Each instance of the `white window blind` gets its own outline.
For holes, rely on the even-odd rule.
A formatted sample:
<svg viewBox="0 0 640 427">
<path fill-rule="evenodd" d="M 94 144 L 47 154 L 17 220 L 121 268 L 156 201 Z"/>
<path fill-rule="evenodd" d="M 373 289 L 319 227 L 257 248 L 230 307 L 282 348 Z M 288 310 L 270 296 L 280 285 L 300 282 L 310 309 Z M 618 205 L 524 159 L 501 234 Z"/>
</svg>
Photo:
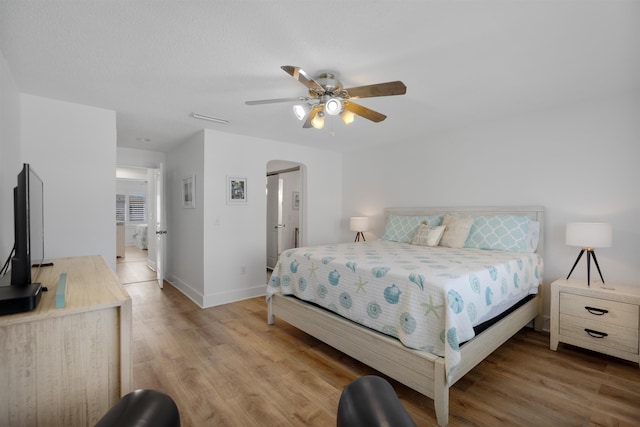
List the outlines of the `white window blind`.
<svg viewBox="0 0 640 427">
<path fill-rule="evenodd" d="M 146 217 L 145 212 L 145 195 L 129 195 L 128 200 L 129 198 L 129 222 L 144 222 Z"/>
<path fill-rule="evenodd" d="M 119 194 L 117 195 L 116 196 L 116 222 L 119 223 L 124 223 L 125 221 L 125 195 Z"/>
</svg>

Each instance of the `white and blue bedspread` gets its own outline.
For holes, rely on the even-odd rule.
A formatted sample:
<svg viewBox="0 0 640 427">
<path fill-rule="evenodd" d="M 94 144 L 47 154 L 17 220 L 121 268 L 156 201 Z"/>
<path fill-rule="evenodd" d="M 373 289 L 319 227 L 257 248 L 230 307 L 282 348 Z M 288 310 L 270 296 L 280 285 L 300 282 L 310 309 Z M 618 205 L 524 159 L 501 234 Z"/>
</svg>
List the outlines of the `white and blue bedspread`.
<svg viewBox="0 0 640 427">
<path fill-rule="evenodd" d="M 539 255 L 532 253 L 519 253 L 463 248 L 429 247 L 379 240 L 370 242 L 307 247 L 288 250 L 282 253 L 267 286 L 267 298 L 276 293 L 291 295 L 316 304 L 370 328 L 397 338 L 407 347 L 426 351 L 444 357 L 448 377 L 452 374 L 460 361 L 459 345 L 475 336 L 473 327 L 495 316 L 529 294 L 536 294 L 542 277 L 543 261 Z"/>
</svg>

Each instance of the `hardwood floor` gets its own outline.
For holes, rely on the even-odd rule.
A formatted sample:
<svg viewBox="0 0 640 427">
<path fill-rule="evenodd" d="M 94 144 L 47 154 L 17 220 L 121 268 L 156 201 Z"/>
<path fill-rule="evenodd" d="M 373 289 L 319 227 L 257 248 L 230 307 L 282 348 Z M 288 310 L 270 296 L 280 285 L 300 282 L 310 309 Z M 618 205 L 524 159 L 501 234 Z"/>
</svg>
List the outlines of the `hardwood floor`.
<svg viewBox="0 0 640 427">
<path fill-rule="evenodd" d="M 202 310 L 169 284 L 161 291 L 152 280 L 125 286 L 133 299 L 134 373 L 134 388 L 151 388 L 164 391 L 174 398 L 180 410 L 182 426 L 335 426 L 338 399 L 344 386 L 357 377 L 377 372 L 277 319 L 274 326 L 268 326 L 265 298 L 257 298 Z M 450 426 L 640 426 L 640 369 L 634 364 L 561 344 L 558 352 L 549 351 L 549 335 L 525 328 L 452 387 L 450 395 Z M 419 427 L 437 425 L 431 400 L 394 381 L 389 380 Z"/>
<path fill-rule="evenodd" d="M 116 271 L 118 276 L 123 284 L 128 284 L 148 281 L 156 279 L 156 272 L 147 267 L 147 262 L 148 252 L 135 246 L 127 246 L 125 249 L 125 256 L 121 258 L 117 258 L 116 265 Z"/>
</svg>

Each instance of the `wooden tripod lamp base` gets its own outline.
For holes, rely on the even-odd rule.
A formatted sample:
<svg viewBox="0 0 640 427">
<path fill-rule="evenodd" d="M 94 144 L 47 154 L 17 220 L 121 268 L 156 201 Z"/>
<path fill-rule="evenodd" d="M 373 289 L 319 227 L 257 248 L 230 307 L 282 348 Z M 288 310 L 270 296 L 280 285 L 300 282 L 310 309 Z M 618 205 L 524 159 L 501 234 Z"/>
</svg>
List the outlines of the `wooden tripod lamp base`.
<svg viewBox="0 0 640 427">
<path fill-rule="evenodd" d="M 582 248 L 567 277 L 568 280 L 582 256 L 586 251 L 587 255 L 587 285 L 590 286 L 590 279 L 591 259 L 593 259 L 603 284 L 605 283 L 596 257 L 594 248 L 599 247 L 610 247 L 612 244 L 612 229 L 610 224 L 606 223 L 568 223 L 566 227 L 566 245 L 577 246 Z"/>
</svg>

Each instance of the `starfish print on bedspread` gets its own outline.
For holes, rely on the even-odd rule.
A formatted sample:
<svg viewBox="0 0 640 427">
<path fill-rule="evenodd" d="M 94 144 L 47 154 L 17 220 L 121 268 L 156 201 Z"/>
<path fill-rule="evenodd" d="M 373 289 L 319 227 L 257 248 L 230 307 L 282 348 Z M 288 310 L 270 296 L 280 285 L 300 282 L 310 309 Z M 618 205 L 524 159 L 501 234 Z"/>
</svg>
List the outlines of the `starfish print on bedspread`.
<svg viewBox="0 0 640 427">
<path fill-rule="evenodd" d="M 431 313 L 433 313 L 438 319 L 440 318 L 437 309 L 441 309 L 445 306 L 442 304 L 438 305 L 434 305 L 432 300 L 432 296 L 430 294 L 429 299 L 429 303 L 422 303 L 421 305 L 425 310 L 425 316 L 427 316 Z"/>
<path fill-rule="evenodd" d="M 361 291 L 366 294 L 364 287 L 368 282 L 361 279 L 361 276 L 359 276 L 359 280 L 356 282 L 355 283 L 356 289 L 356 293 L 357 293 Z"/>
<path fill-rule="evenodd" d="M 316 272 L 318 268 L 312 263 L 310 268 L 309 269 L 309 277 L 316 277 Z"/>
</svg>

